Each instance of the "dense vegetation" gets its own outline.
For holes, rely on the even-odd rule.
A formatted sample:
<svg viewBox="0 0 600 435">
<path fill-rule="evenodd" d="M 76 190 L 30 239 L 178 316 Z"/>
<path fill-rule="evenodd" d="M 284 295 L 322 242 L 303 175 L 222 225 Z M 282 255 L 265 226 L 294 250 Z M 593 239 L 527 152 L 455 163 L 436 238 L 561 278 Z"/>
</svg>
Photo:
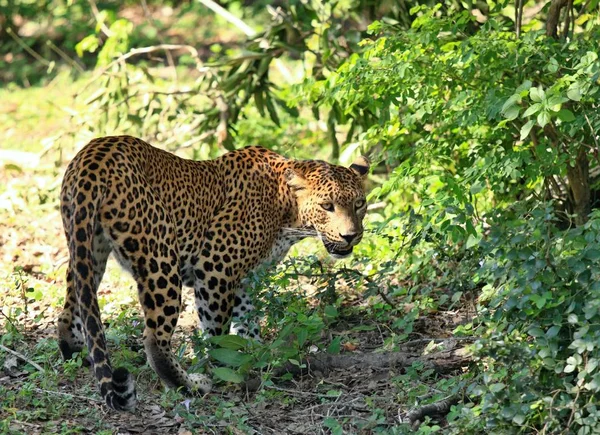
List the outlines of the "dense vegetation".
<svg viewBox="0 0 600 435">
<path fill-rule="evenodd" d="M 381 2 L 222 2 L 219 10 L 212 1 L 155 3 L 47 0 L 0 3 L 0 76 L 7 85 L 0 92 L 2 149 L 34 152 L 39 164 L 0 162 L 0 251 L 3 294 L 0 343 L 30 360 L 18 377 L 9 371 L 10 353 L 0 353 L 6 377 L 19 379 L 19 389 L 0 380 L 2 429 L 18 432 L 11 419 L 31 424 L 54 419 L 66 412 L 48 392 L 75 380 L 82 358 L 63 366 L 50 333 L 52 317 L 61 304 L 65 249 L 57 216 L 58 188 L 65 161 L 90 137 L 118 133 L 137 135 L 161 147 L 195 158 L 209 158 L 249 144 L 261 144 L 294 158 L 321 158 L 346 165 L 357 153 L 369 154 L 375 164 L 369 183 L 372 207 L 366 236 L 352 259 L 332 264 L 315 244 L 304 244 L 271 275 L 255 277 L 253 289 L 264 317 L 264 346 L 231 337 L 207 343 L 198 337 L 182 337 L 179 355 L 192 361 L 192 370 L 201 370 L 211 360 L 213 378 L 223 380 L 222 395 L 187 402 L 175 392 L 164 392 L 159 401 L 186 428 L 234 426 L 243 431 L 290 428 L 255 421 L 266 403 L 285 402 L 307 426 L 296 426 L 297 432 L 345 432 L 550 433 L 596 433 L 600 428 L 600 267 L 600 213 L 595 211 L 600 169 L 600 2 L 596 0 L 507 1 Z M 420 360 L 392 372 L 377 396 L 371 380 L 326 377 L 323 382 L 295 381 L 281 367 L 304 368 L 310 355 L 413 351 L 423 355 L 466 345 L 469 357 L 453 371 L 443 372 Z M 131 366 L 152 398 L 153 372 L 132 361 L 141 354 L 132 343 L 141 336 L 134 292 L 116 292 L 127 283 L 112 272 L 101 298 L 117 359 Z M 412 425 L 407 410 L 430 403 L 453 405 Z M 81 389 L 71 390 L 60 399 L 75 401 L 94 390 L 88 375 Z M 263 382 L 251 399 L 234 387 L 256 377 Z M 47 235 L 31 229 L 31 216 L 38 222 L 57 221 Z M 45 431 L 71 431 L 86 424 L 76 418 L 72 425 L 45 426 Z M 41 240 L 56 248 L 56 253 L 33 256 Z M 46 91 L 53 104 L 35 103 Z M 240 411 L 242 395 L 254 408 Z M 350 407 L 360 399 L 365 410 Z M 43 373 L 30 363 L 42 364 Z"/>
</svg>

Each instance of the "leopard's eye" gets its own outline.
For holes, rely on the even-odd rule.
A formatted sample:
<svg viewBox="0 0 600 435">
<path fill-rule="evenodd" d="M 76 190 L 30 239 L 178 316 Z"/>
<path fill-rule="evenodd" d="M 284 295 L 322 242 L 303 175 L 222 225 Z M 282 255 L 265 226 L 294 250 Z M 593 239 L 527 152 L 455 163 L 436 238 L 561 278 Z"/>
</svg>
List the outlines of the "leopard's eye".
<svg viewBox="0 0 600 435">
<path fill-rule="evenodd" d="M 334 204 L 330 202 L 324 202 L 326 203 L 321 203 L 320 206 L 325 210 L 329 212 L 333 212 L 334 210 Z"/>
<path fill-rule="evenodd" d="M 364 207 L 366 205 L 366 201 L 364 199 L 360 199 L 355 202 L 355 207 L 356 209 L 360 209 Z"/>
</svg>

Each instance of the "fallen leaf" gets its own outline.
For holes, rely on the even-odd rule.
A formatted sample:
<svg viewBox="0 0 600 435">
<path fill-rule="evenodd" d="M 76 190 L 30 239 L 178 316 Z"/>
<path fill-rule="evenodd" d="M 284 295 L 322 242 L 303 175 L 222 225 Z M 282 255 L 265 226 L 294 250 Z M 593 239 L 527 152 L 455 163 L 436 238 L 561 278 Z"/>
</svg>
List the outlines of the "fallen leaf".
<svg viewBox="0 0 600 435">
<path fill-rule="evenodd" d="M 349 352 L 356 350 L 358 346 L 355 344 L 351 342 L 346 342 L 342 344 L 342 347 L 347 351 L 351 351 Z"/>
</svg>

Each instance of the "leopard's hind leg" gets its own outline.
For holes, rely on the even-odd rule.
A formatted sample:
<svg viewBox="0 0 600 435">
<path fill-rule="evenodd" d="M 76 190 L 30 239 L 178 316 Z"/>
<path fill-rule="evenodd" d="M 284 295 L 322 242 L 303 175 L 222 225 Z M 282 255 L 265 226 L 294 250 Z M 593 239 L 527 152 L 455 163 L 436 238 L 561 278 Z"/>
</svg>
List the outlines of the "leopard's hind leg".
<svg viewBox="0 0 600 435">
<path fill-rule="evenodd" d="M 127 210 L 110 211 L 110 207 L 100 213 L 101 224 L 111 243 L 116 257 L 123 267 L 131 272 L 137 284 L 139 299 L 143 309 L 145 320 L 143 340 L 148 361 L 150 365 L 167 386 L 175 388 L 182 387 L 192 393 L 205 393 L 210 391 L 211 385 L 209 379 L 202 375 L 189 375 L 181 366 L 171 351 L 171 338 L 177 324 L 181 308 L 181 289 L 182 283 L 179 268 L 178 246 L 174 226 L 160 198 L 148 187 L 144 187 L 143 183 L 130 189 L 135 189 L 134 201 L 126 203 Z M 133 183 L 122 182 L 123 195 L 127 195 L 126 188 Z M 107 203 L 118 204 L 117 198 L 109 198 Z"/>
<path fill-rule="evenodd" d="M 58 325 L 59 347 L 64 360 L 72 359 L 73 354 L 82 350 L 85 344 L 83 323 L 81 319 L 75 286 L 73 272 L 73 265 L 71 260 L 69 262 L 66 278 L 67 290 L 65 300 L 64 307 L 58 319 Z M 104 237 L 102 229 L 98 226 L 94 234 L 93 243 L 92 258 L 94 277 L 94 291 L 97 291 L 102 279 L 111 250 L 108 240 Z M 68 240 L 71 235 L 67 235 Z"/>
</svg>

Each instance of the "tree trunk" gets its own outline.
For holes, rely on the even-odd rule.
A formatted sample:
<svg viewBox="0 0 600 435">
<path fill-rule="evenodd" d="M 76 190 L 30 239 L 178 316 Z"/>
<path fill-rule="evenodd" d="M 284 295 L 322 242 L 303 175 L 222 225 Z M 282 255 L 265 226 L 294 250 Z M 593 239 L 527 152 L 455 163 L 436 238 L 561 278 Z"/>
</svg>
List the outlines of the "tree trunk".
<svg viewBox="0 0 600 435">
<path fill-rule="evenodd" d="M 580 146 L 578 153 L 573 166 L 568 165 L 567 170 L 567 177 L 572 194 L 573 200 L 573 210 L 575 214 L 575 222 L 578 226 L 587 222 L 589 214 L 591 210 L 590 206 L 591 194 L 589 179 L 589 163 L 586 150 L 584 146 Z"/>
<path fill-rule="evenodd" d="M 589 162 L 585 148 L 580 145 L 574 162 L 569 162 L 567 169 L 567 177 L 572 195 L 572 208 L 575 215 L 575 224 L 579 226 L 587 222 L 591 208 L 590 202 L 591 198 L 591 194 L 589 174 Z M 548 13 L 546 25 L 546 35 L 558 40 L 558 31 L 561 10 L 566 6 L 564 38 L 568 35 L 569 17 L 569 7 L 572 5 L 571 0 L 552 0 Z M 552 129 L 545 129 L 546 133 L 556 147 L 560 142 L 557 133 Z"/>
<path fill-rule="evenodd" d="M 557 38 L 558 36 L 558 25 L 560 17 L 560 12 L 563 7 L 567 5 L 567 0 L 552 0 L 551 4 L 548 11 L 546 26 L 546 35 L 550 37 Z"/>
</svg>

